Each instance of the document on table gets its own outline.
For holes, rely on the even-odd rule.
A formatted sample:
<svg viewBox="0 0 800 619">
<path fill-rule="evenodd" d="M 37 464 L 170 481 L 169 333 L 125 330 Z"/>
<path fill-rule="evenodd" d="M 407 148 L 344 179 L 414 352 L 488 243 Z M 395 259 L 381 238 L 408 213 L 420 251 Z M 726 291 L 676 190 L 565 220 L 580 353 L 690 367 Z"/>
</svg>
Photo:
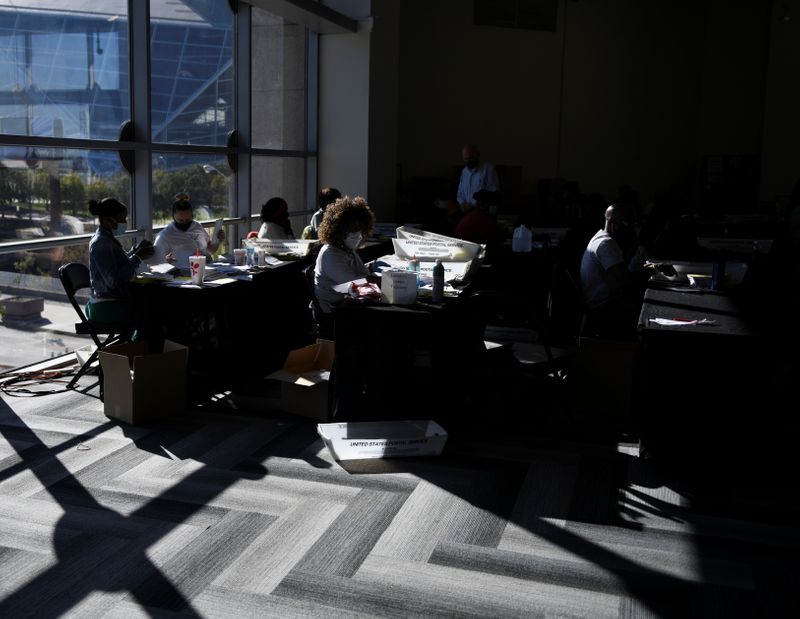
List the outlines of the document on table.
<svg viewBox="0 0 800 619">
<path fill-rule="evenodd" d="M 703 325 L 712 326 L 717 324 L 716 320 L 708 319 L 686 320 L 662 318 L 650 318 L 648 322 L 663 326 L 686 326 Z"/>
</svg>

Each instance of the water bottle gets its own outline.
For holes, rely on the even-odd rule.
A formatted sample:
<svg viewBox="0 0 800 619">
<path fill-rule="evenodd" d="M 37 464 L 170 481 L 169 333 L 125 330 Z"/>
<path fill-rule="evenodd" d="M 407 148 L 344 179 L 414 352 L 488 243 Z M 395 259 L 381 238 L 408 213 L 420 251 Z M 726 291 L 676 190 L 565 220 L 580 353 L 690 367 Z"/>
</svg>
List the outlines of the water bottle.
<svg viewBox="0 0 800 619">
<path fill-rule="evenodd" d="M 420 282 L 419 274 L 420 272 L 420 263 L 415 254 L 408 265 L 408 271 L 415 272 L 416 274 L 416 282 L 417 288 L 419 288 Z"/>
<path fill-rule="evenodd" d="M 432 303 L 442 303 L 444 298 L 444 267 L 440 259 L 437 259 L 433 271 Z"/>
<path fill-rule="evenodd" d="M 712 269 L 711 290 L 722 290 L 724 286 L 726 264 L 724 255 L 721 252 L 713 263 Z"/>
<path fill-rule="evenodd" d="M 252 267 L 256 265 L 255 248 L 251 245 L 246 246 L 247 266 Z"/>
<path fill-rule="evenodd" d="M 530 229 L 522 223 L 514 231 L 512 239 L 512 251 L 526 253 L 532 251 L 532 233 Z"/>
</svg>

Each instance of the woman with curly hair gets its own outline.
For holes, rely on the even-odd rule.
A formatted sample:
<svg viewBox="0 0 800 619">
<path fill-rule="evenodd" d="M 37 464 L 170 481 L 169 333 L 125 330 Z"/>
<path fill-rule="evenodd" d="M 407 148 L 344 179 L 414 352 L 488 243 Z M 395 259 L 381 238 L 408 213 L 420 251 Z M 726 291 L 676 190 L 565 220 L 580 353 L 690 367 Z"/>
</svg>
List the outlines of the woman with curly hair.
<svg viewBox="0 0 800 619">
<path fill-rule="evenodd" d="M 334 291 L 332 287 L 346 282 L 370 276 L 370 272 L 356 251 L 366 237 L 370 235 L 375 221 L 374 215 L 364 198 L 344 196 L 326 208 L 323 220 L 318 231 L 319 239 L 323 244 L 316 261 L 314 280 L 315 293 L 321 310 L 328 315 L 331 311 L 331 305 L 342 299 L 342 294 Z"/>
</svg>

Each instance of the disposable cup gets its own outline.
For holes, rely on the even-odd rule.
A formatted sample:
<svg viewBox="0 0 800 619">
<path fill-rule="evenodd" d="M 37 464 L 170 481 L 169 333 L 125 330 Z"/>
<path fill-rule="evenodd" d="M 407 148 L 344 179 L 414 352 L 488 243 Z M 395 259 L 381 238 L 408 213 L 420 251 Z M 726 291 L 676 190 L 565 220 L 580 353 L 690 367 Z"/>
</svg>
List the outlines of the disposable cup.
<svg viewBox="0 0 800 619">
<path fill-rule="evenodd" d="M 233 249 L 234 259 L 234 264 L 238 266 L 246 265 L 246 249 Z"/>
<path fill-rule="evenodd" d="M 198 256 L 190 256 L 189 261 L 189 266 L 192 284 L 203 284 L 206 265 L 206 256 L 202 255 Z"/>
<path fill-rule="evenodd" d="M 262 267 L 266 266 L 266 253 L 264 249 L 258 248 L 256 251 L 257 260 L 258 266 Z"/>
</svg>

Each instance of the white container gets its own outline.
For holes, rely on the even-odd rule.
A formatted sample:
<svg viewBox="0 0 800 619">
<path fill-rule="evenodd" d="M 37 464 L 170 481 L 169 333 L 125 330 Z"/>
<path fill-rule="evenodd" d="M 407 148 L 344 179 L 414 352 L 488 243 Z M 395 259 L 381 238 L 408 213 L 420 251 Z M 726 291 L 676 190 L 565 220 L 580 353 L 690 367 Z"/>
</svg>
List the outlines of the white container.
<svg viewBox="0 0 800 619">
<path fill-rule="evenodd" d="M 514 231 L 512 239 L 512 251 L 524 253 L 532 251 L 532 232 L 526 225 L 519 225 Z"/>
<path fill-rule="evenodd" d="M 382 272 L 381 279 L 381 292 L 383 301 L 390 304 L 409 305 L 413 305 L 417 300 L 417 273 L 410 271 L 401 271 L 391 270 Z"/>
<path fill-rule="evenodd" d="M 318 433 L 325 443 L 334 459 L 341 460 L 391 457 L 434 456 L 440 455 L 447 439 L 447 432 L 433 420 L 406 420 L 401 421 L 341 423 L 318 424 L 317 429 Z"/>
</svg>

